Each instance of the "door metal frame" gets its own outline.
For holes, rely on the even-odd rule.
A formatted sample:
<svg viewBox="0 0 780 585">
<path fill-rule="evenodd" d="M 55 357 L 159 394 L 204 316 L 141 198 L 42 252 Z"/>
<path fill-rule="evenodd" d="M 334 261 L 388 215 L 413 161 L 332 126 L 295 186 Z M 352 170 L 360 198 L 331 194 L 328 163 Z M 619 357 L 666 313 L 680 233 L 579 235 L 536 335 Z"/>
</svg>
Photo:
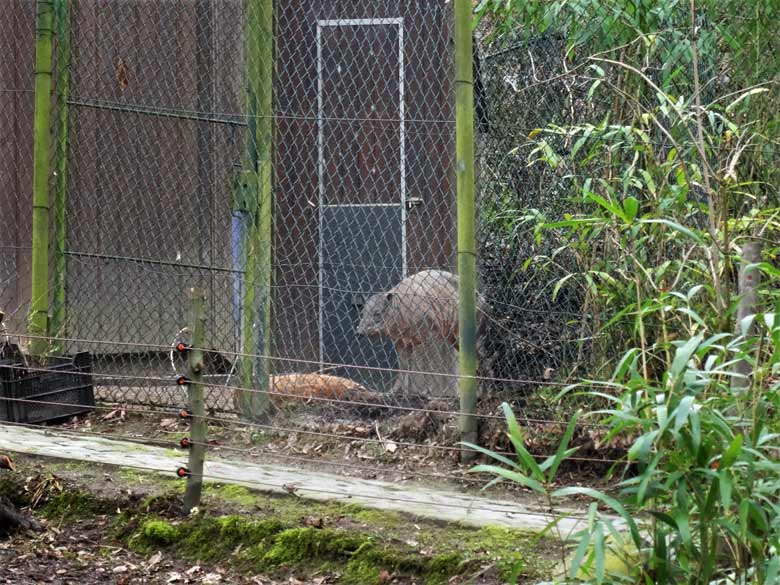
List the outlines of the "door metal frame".
<svg viewBox="0 0 780 585">
<path fill-rule="evenodd" d="M 319 353 L 320 371 L 324 368 L 323 342 L 324 338 L 323 329 L 324 323 L 323 300 L 323 218 L 322 209 L 328 207 L 395 207 L 396 203 L 360 204 L 325 204 L 324 116 L 322 41 L 322 30 L 327 27 L 394 25 L 398 27 L 399 89 L 399 128 L 400 150 L 400 193 L 402 262 L 401 267 L 402 279 L 407 275 L 406 216 L 406 163 L 405 126 L 405 84 L 404 61 L 404 29 L 402 16 L 393 18 L 357 19 L 332 19 L 318 20 L 316 32 L 317 54 L 317 110 L 318 132 L 318 192 L 319 238 L 318 247 L 319 281 Z"/>
</svg>

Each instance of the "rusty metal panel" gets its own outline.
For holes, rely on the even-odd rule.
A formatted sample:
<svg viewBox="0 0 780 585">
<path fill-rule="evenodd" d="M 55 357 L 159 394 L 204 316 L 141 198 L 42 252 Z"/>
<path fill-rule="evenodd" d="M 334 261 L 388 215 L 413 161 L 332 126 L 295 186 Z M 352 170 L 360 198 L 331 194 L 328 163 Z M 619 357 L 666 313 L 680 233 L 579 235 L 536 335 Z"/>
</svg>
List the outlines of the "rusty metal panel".
<svg viewBox="0 0 780 585">
<path fill-rule="evenodd" d="M 245 131 L 238 115 L 242 108 L 242 2 L 204 0 L 183 3 L 105 2 L 86 0 L 74 4 L 72 17 L 75 46 L 71 95 L 72 140 L 69 158 L 71 173 L 69 214 L 73 219 L 68 239 L 69 271 L 68 301 L 69 333 L 72 337 L 167 344 L 187 320 L 181 300 L 186 288 L 197 285 L 209 292 L 212 345 L 234 350 L 235 340 L 230 292 L 230 219 L 232 200 L 232 165 L 239 159 Z"/>
<path fill-rule="evenodd" d="M 6 324 L 9 330 L 19 331 L 24 324 L 30 296 L 32 186 L 32 145 L 34 80 L 35 4 L 33 0 L 7 0 L 2 7 L 4 26 L 0 41 L 0 139 L 0 309 L 6 312 Z"/>
</svg>

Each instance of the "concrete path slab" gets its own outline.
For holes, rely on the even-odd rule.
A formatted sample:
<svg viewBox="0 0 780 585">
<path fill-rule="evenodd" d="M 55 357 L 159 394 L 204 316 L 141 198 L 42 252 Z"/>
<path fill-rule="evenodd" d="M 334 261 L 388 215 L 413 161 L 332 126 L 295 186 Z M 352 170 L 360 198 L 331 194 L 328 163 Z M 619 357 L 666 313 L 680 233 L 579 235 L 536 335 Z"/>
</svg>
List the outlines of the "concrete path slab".
<svg viewBox="0 0 780 585">
<path fill-rule="evenodd" d="M 284 486 L 297 486 L 295 494 L 300 497 L 323 501 L 338 501 L 358 504 L 368 508 L 400 512 L 437 520 L 475 526 L 496 525 L 537 532 L 546 527 L 553 519 L 551 515 L 540 509 L 517 502 L 479 497 L 417 485 L 410 485 L 348 477 L 272 464 L 255 464 L 214 459 L 209 460 L 207 455 L 203 481 L 235 484 L 261 491 L 290 495 Z M 0 424 L 0 452 L 6 451 L 134 468 L 174 477 L 178 467 L 186 464 L 187 454 L 180 451 L 136 443 L 68 433 L 50 429 L 36 429 Z M 569 516 L 558 523 L 564 537 L 582 527 L 582 520 Z"/>
</svg>

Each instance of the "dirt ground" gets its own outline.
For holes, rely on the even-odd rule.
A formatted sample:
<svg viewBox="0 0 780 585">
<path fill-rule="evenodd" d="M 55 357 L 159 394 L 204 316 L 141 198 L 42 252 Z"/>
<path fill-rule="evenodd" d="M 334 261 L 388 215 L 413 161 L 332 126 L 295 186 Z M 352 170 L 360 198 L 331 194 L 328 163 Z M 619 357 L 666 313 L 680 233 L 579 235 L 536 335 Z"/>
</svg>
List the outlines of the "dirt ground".
<svg viewBox="0 0 780 585">
<path fill-rule="evenodd" d="M 324 585 L 342 583 L 342 568 L 328 565 L 328 570 L 304 570 L 294 565 L 280 567 L 272 576 L 236 570 L 232 561 L 238 550 L 220 563 L 203 563 L 194 558 L 185 559 L 174 550 L 165 547 L 140 553 L 133 550 L 128 541 L 116 535 L 116 521 L 123 513 L 131 515 L 130 526 L 152 513 L 176 524 L 188 521 L 180 516 L 179 482 L 111 467 L 15 455 L 17 470 L 9 484 L 9 473 L 0 477 L 1 492 L 14 491 L 27 506 L 22 509 L 41 521 L 44 531 L 19 534 L 0 542 L 0 583 L 76 585 L 81 584 L 207 584 Z M 445 582 L 455 585 L 496 585 L 502 582 L 498 568 L 509 556 L 522 554 L 523 566 L 518 583 L 538 583 L 558 557 L 558 544 L 503 531 L 478 530 L 404 517 L 304 501 L 297 497 L 279 498 L 235 490 L 229 491 L 218 486 L 207 489 L 202 503 L 203 513 L 215 516 L 234 514 L 249 520 L 271 518 L 299 526 L 354 534 L 420 559 L 432 559 L 441 553 L 466 555 L 459 565 L 459 573 Z M 382 569 L 374 582 L 402 585 L 423 584 L 424 577 Z M 88 510 L 84 509 L 82 493 L 94 499 Z"/>
<path fill-rule="evenodd" d="M 207 457 L 211 454 L 224 459 L 256 462 L 268 460 L 294 467 L 394 482 L 419 482 L 468 493 L 478 493 L 490 478 L 469 473 L 471 466 L 461 464 L 457 416 L 447 413 L 394 411 L 364 414 L 341 411 L 329 405 L 306 403 L 291 405 L 275 412 L 271 420 L 265 425 L 244 424 L 230 414 L 214 412 L 209 414 Z M 141 407 L 113 403 L 62 427 L 73 431 L 94 433 L 153 443 L 161 446 L 176 447 L 188 431 L 188 423 L 176 416 L 174 408 L 161 412 L 148 411 Z M 558 483 L 608 488 L 624 468 L 616 462 L 626 454 L 622 445 L 601 445 L 603 430 L 585 425 L 578 429 L 573 442 L 580 449 L 560 470 Z M 525 428 L 528 449 L 541 459 L 555 452 L 564 427 L 555 422 L 539 423 L 529 422 Z M 503 419 L 493 418 L 480 421 L 480 445 L 512 457 Z M 528 498 L 528 491 L 518 486 L 502 484 L 491 488 L 489 496 Z"/>
<path fill-rule="evenodd" d="M 0 583 L 70 585 L 108 584 L 125 585 L 146 583 L 155 584 L 256 584 L 271 585 L 279 582 L 259 575 L 249 577 L 238 575 L 223 567 L 198 565 L 160 553 L 147 558 L 116 545 L 105 539 L 107 520 L 98 518 L 91 520 L 81 520 L 74 524 L 59 528 L 52 526 L 41 536 L 17 535 L 6 541 L 0 541 Z"/>
<path fill-rule="evenodd" d="M 224 583 L 274 585 L 281 582 L 259 575 L 248 576 L 237 574 L 225 566 L 210 566 L 186 561 L 161 551 L 150 556 L 142 555 L 129 550 L 110 535 L 112 515 L 107 513 L 70 519 L 64 512 L 60 518 L 43 519 L 34 511 L 25 510 L 43 523 L 43 532 L 18 533 L 5 540 L 0 540 L 0 583 L 27 584 L 80 585 L 102 584 L 125 585 L 146 583 L 153 584 L 219 584 Z M 24 489 L 34 490 L 43 503 L 54 494 L 70 489 L 89 489 L 97 495 L 116 501 L 118 514 L 120 502 L 136 503 L 154 490 L 150 485 L 139 485 L 134 481 L 123 480 L 113 469 L 99 466 L 78 466 L 74 468 L 67 464 L 14 455 L 18 471 L 25 475 Z"/>
</svg>

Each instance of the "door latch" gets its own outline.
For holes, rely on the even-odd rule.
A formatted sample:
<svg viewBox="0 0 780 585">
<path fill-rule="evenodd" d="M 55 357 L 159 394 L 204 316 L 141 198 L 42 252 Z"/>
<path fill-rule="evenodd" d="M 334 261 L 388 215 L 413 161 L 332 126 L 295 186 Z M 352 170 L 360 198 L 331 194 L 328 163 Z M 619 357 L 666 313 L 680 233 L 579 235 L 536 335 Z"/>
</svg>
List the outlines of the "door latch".
<svg viewBox="0 0 780 585">
<path fill-rule="evenodd" d="M 422 198 L 414 197 L 409 197 L 411 198 L 406 198 L 405 205 L 406 203 L 406 210 L 410 210 L 415 207 L 422 205 L 424 202 Z"/>
</svg>

